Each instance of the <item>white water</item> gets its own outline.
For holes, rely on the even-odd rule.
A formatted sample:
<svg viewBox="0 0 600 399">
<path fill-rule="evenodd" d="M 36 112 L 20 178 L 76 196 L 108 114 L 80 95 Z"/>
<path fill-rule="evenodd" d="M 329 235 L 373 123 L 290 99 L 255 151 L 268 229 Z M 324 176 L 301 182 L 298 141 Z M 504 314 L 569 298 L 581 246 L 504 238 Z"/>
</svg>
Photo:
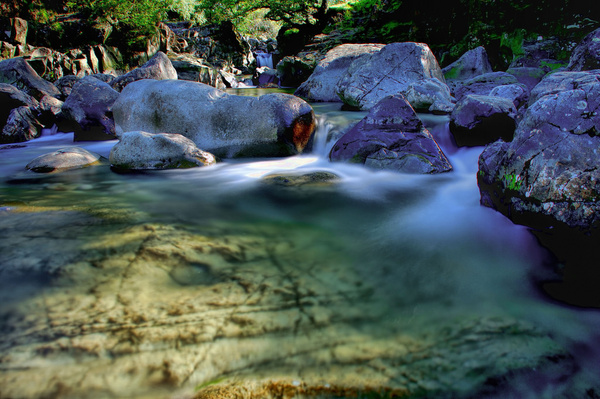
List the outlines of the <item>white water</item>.
<svg viewBox="0 0 600 399">
<path fill-rule="evenodd" d="M 256 55 L 257 65 L 257 67 L 267 67 L 271 69 L 273 69 L 274 65 L 273 64 L 272 54 L 262 52 L 258 52 L 254 55 Z"/>
</svg>

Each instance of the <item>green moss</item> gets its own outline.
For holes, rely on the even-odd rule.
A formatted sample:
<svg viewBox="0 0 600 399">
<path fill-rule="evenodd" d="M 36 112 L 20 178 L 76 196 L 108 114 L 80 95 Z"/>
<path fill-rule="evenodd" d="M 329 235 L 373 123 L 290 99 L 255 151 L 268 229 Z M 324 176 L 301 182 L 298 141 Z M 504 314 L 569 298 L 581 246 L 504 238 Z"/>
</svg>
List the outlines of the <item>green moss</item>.
<svg viewBox="0 0 600 399">
<path fill-rule="evenodd" d="M 522 183 L 520 175 L 510 174 L 506 174 L 501 179 L 506 189 L 514 191 L 518 191 L 521 189 Z"/>
<path fill-rule="evenodd" d="M 198 391 L 209 386 L 218 384 L 226 379 L 225 377 L 220 377 L 203 383 L 198 385 L 195 387 L 195 391 Z"/>
<path fill-rule="evenodd" d="M 447 79 L 451 80 L 456 78 L 457 77 L 459 72 L 459 68 L 457 67 L 453 67 L 445 73 L 444 77 Z"/>
</svg>

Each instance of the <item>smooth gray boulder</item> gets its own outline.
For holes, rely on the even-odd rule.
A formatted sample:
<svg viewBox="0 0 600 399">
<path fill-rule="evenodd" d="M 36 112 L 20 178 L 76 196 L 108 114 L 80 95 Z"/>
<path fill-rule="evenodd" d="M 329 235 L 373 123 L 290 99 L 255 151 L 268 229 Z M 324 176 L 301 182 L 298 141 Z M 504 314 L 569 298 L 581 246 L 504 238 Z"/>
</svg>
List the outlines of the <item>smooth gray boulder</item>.
<svg viewBox="0 0 600 399">
<path fill-rule="evenodd" d="M 476 95 L 467 95 L 458 102 L 450 117 L 450 129 L 458 146 L 476 146 L 485 145 L 500 139 L 507 141 L 512 140 L 516 124 L 515 120 L 517 113 L 516 107 L 511 99 L 503 97 L 486 96 Z"/>
<path fill-rule="evenodd" d="M 66 131 L 74 130 L 74 141 L 93 140 L 106 140 L 115 138 L 115 128 L 111 108 L 113 104 L 119 96 L 119 93 L 106 83 L 87 75 L 73 86 L 71 93 L 62 106 L 62 113 L 66 119 L 72 123 L 61 126 L 61 130 Z"/>
<path fill-rule="evenodd" d="M 375 169 L 383 169 L 416 174 L 430 174 L 450 171 L 452 166 L 430 133 L 424 126 L 406 99 L 401 94 L 384 98 L 370 110 L 369 114 L 336 142 L 332 148 L 330 155 L 331 161 L 343 161 L 362 164 Z"/>
<path fill-rule="evenodd" d="M 425 43 L 404 42 L 388 44 L 379 51 L 365 57 L 360 57 L 354 60 L 346 72 L 338 82 L 336 90 L 342 101 L 347 105 L 354 108 L 367 110 L 371 108 L 382 99 L 390 95 L 399 94 L 405 95 L 410 102 L 433 110 L 444 109 L 451 109 L 453 101 L 448 88 L 441 88 L 445 83 L 443 74 L 434 55 Z M 429 92 L 421 98 L 424 87 L 434 88 L 438 87 L 437 91 Z M 425 81 L 434 79 L 439 81 L 429 86 L 425 85 Z M 415 85 L 421 88 L 414 90 Z M 428 103 L 433 98 L 433 103 Z"/>
<path fill-rule="evenodd" d="M 468 51 L 462 55 L 459 59 L 442 69 L 446 82 L 451 90 L 458 84 L 457 82 L 468 80 L 477 76 L 493 72 L 486 50 L 482 45 L 478 47 Z"/>
<path fill-rule="evenodd" d="M 512 142 L 508 143 L 497 142 L 486 147 L 479 159 L 478 183 L 480 188 L 482 204 L 497 209 L 515 222 L 538 228 L 555 229 L 562 227 L 574 228 L 589 233 L 597 232 L 600 225 L 600 159 L 597 152 L 600 147 L 600 71 L 586 73 L 576 72 L 561 72 L 564 81 L 572 74 L 571 85 L 558 93 L 553 90 L 537 99 L 528 109 L 523 119 L 519 124 Z M 551 79 L 552 75 L 544 79 Z"/>
<path fill-rule="evenodd" d="M 169 79 L 178 79 L 177 72 L 170 60 L 163 52 L 159 51 L 153 57 L 140 67 L 133 70 L 112 80 L 111 84 L 112 88 L 118 91 L 122 91 L 124 87 L 132 82 L 144 79 L 164 80 Z"/>
<path fill-rule="evenodd" d="M 4 83 L 9 84 L 30 95 L 39 100 L 45 95 L 56 97 L 60 96 L 60 91 L 51 83 L 41 78 L 33 68 L 21 57 L 0 61 L 0 83 Z"/>
<path fill-rule="evenodd" d="M 589 34 L 576 46 L 571 55 L 567 69 L 571 71 L 584 71 L 598 69 L 600 68 L 600 28 L 599 28 Z"/>
<path fill-rule="evenodd" d="M 454 95 L 457 101 L 459 101 L 465 96 L 470 94 L 485 95 L 489 95 L 492 89 L 498 86 L 513 84 L 518 83 L 517 77 L 505 72 L 493 72 L 486 74 L 477 76 L 471 79 L 462 82 L 454 89 Z"/>
<path fill-rule="evenodd" d="M 310 101 L 331 102 L 342 102 L 336 91 L 337 85 L 340 79 L 350 66 L 353 61 L 360 57 L 380 51 L 385 46 L 382 44 L 342 44 L 328 51 L 325 56 L 317 65 L 310 77 L 303 83 L 298 88 L 294 94 L 305 98 Z"/>
<path fill-rule="evenodd" d="M 156 134 L 140 131 L 124 133 L 117 144 L 111 149 L 109 160 L 113 168 L 120 170 L 172 169 L 177 168 L 187 168 L 210 165 L 216 162 L 214 155 L 199 149 L 192 140 L 178 134 Z"/>
<path fill-rule="evenodd" d="M 58 172 L 66 170 L 80 168 L 100 163 L 102 157 L 98 154 L 89 151 L 79 147 L 71 147 L 60 149 L 54 152 L 42 155 L 34 159 L 26 165 L 26 169 L 30 170 L 37 173 L 45 173 Z"/>
<path fill-rule="evenodd" d="M 177 133 L 189 138 L 199 147 L 220 157 L 246 157 L 287 156 L 302 152 L 309 143 L 316 125 L 314 112 L 308 103 L 297 97 L 281 93 L 252 97 L 231 95 L 207 85 L 195 82 L 171 80 L 143 80 L 132 83 L 125 88 L 113 106 L 117 136 L 129 131 L 143 131 L 153 133 Z"/>
</svg>

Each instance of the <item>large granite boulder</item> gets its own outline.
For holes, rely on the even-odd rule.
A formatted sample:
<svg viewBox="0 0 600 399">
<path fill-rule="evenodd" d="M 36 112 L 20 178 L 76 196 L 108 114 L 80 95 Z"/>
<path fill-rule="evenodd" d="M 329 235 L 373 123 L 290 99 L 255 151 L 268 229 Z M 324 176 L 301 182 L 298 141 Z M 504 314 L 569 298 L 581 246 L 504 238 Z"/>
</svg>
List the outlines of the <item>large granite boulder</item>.
<svg viewBox="0 0 600 399">
<path fill-rule="evenodd" d="M 161 81 L 145 80 L 132 83 L 125 88 L 113 106 L 113 112 L 116 124 L 116 132 L 119 136 L 128 131 L 144 131 L 152 133 L 179 133 L 195 142 L 198 147 L 222 157 L 286 156 L 302 152 L 309 143 L 315 128 L 315 115 L 309 104 L 297 97 L 281 93 L 252 97 L 231 95 L 204 84 L 186 81 L 168 80 Z"/>
<path fill-rule="evenodd" d="M 144 79 L 152 79 L 157 80 L 174 79 L 178 78 L 177 72 L 168 57 L 164 53 L 159 51 L 148 61 L 140 67 L 114 79 L 111 83 L 111 85 L 115 90 L 120 91 L 127 85 L 132 82 Z"/>
<path fill-rule="evenodd" d="M 461 82 L 456 87 L 454 91 L 454 95 L 459 102 L 465 95 L 474 94 L 488 96 L 494 87 L 505 85 L 514 84 L 518 83 L 517 78 L 511 74 L 504 72 L 493 72 L 474 77 L 474 78 Z"/>
<path fill-rule="evenodd" d="M 600 117 L 597 112 L 600 105 L 600 70 L 587 73 L 575 72 L 561 72 L 562 83 L 571 75 L 570 85 L 562 85 L 563 91 L 549 90 L 545 94 L 539 93 L 535 102 L 531 104 L 516 131 L 513 141 L 509 143 L 497 142 L 486 147 L 479 159 L 478 181 L 481 193 L 481 203 L 498 210 L 516 222 L 535 227 L 558 230 L 560 227 L 598 233 L 600 225 L 600 160 L 597 153 L 600 146 Z M 556 78 L 555 74 L 547 77 L 543 81 Z"/>
<path fill-rule="evenodd" d="M 468 51 L 462 55 L 459 59 L 442 69 L 446 82 L 451 89 L 451 90 L 458 84 L 457 82 L 468 80 L 477 76 L 493 72 L 486 50 L 482 45 L 478 47 Z"/>
<path fill-rule="evenodd" d="M 530 92 L 540 82 L 547 73 L 544 69 L 536 67 L 512 67 L 506 70 L 506 72 L 514 76 L 520 84 L 524 84 Z"/>
<path fill-rule="evenodd" d="M 361 163 L 370 168 L 391 170 L 406 173 L 414 173 L 429 174 L 450 171 L 452 166 L 430 133 L 424 126 L 406 99 L 400 95 L 394 95 L 383 99 L 370 110 L 369 114 L 336 142 L 330 153 L 330 160 L 335 161 L 346 161 L 354 163 Z"/>
<path fill-rule="evenodd" d="M 336 91 L 338 82 L 350 66 L 353 61 L 360 57 L 380 51 L 385 46 L 382 44 L 342 44 L 328 51 L 325 56 L 317 65 L 313 72 L 307 80 L 299 86 L 294 95 L 306 98 L 310 101 L 337 102 L 342 102 Z"/>
<path fill-rule="evenodd" d="M 76 169 L 100 163 L 102 157 L 98 154 L 89 151 L 79 147 L 72 147 L 68 148 L 65 148 L 46 154 L 40 156 L 34 159 L 26 165 L 26 169 L 30 170 L 37 173 L 45 173 L 58 172 L 72 169 Z"/>
<path fill-rule="evenodd" d="M 30 106 L 20 106 L 11 110 L 4 125 L 0 134 L 0 143 L 10 143 L 27 141 L 40 136 L 41 134 L 42 126 L 37 118 L 37 114 Z"/>
<path fill-rule="evenodd" d="M 31 96 L 23 92 L 11 85 L 3 83 L 0 83 L 0 126 L 4 126 L 11 111 L 15 108 L 22 106 L 37 107 L 39 104 L 37 100 Z"/>
<path fill-rule="evenodd" d="M 448 88 L 442 89 L 445 85 L 443 74 L 435 57 L 427 45 L 423 43 L 406 42 L 388 44 L 379 51 L 365 57 L 360 57 L 354 60 L 346 72 L 338 82 L 336 90 L 342 101 L 348 106 L 360 109 L 369 109 L 382 99 L 390 95 L 399 94 L 406 95 L 415 84 L 421 87 L 413 92 L 418 98 L 408 98 L 412 105 L 417 100 L 422 107 L 426 101 L 421 101 L 418 95 L 423 91 L 424 83 L 429 80 L 437 79 L 439 81 L 430 86 L 439 88 L 433 93 L 428 93 L 427 98 L 435 98 L 434 102 L 428 105 L 433 110 L 445 110 L 449 112 L 453 107 L 451 95 Z"/>
<path fill-rule="evenodd" d="M 516 107 L 511 99 L 503 97 L 474 95 L 467 95 L 458 102 L 450 117 L 450 129 L 458 146 L 470 146 L 485 145 L 500 139 L 511 142 L 516 125 L 515 120 L 517 113 Z"/>
<path fill-rule="evenodd" d="M 518 108 L 527 103 L 529 91 L 527 88 L 527 86 L 521 83 L 512 84 L 497 86 L 490 91 L 489 96 L 496 97 L 501 97 L 509 99 L 512 101 L 516 108 Z"/>
<path fill-rule="evenodd" d="M 45 95 L 57 97 L 62 93 L 51 83 L 41 78 L 31 66 L 22 58 L 19 57 L 0 61 L 0 83 L 6 83 L 14 86 L 39 100 Z"/>
<path fill-rule="evenodd" d="M 62 106 L 62 113 L 69 123 L 60 129 L 66 131 L 74 130 L 74 138 L 76 141 L 87 140 L 106 140 L 115 138 L 115 128 L 112 116 L 111 107 L 119 96 L 119 93 L 106 83 L 99 80 L 91 76 L 87 76 L 75 84 L 72 89 L 71 93 Z"/>
<path fill-rule="evenodd" d="M 586 71 L 576 72 L 556 72 L 545 76 L 542 80 L 530 93 L 528 104 L 532 105 L 544 96 L 556 94 L 566 91 L 574 90 L 579 88 L 588 87 L 596 84 L 599 70 L 584 72 Z"/>
<path fill-rule="evenodd" d="M 109 160 L 113 168 L 123 170 L 166 169 L 187 168 L 210 165 L 216 162 L 215 157 L 210 153 L 200 150 L 193 141 L 179 134 L 155 134 L 139 131 L 134 132 L 127 132 L 122 135 L 119 142 L 111 150 Z"/>
<path fill-rule="evenodd" d="M 580 71 L 591 70 L 600 68 L 600 28 L 587 35 L 575 48 L 572 53 L 567 69 L 573 71 Z"/>
</svg>

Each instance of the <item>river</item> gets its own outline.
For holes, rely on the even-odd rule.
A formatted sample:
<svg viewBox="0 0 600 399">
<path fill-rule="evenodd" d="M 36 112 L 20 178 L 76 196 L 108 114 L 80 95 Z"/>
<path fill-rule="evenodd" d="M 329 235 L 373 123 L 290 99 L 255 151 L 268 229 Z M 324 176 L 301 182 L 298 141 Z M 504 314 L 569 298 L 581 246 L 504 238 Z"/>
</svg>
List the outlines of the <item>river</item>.
<svg viewBox="0 0 600 399">
<path fill-rule="evenodd" d="M 538 288 L 541 281 L 554 278 L 554 259 L 529 230 L 480 205 L 476 176 L 481 147 L 457 148 L 451 140 L 446 116 L 420 115 L 454 166 L 453 172 L 425 176 L 370 170 L 361 166 L 328 162 L 326 155 L 336 136 L 366 113 L 341 111 L 338 104 L 312 104 L 320 122 L 311 153 L 284 159 L 235 160 L 204 168 L 117 174 L 105 164 L 51 175 L 34 175 L 23 168 L 34 157 L 72 144 L 72 134 L 50 132 L 28 143 L 0 146 L 0 398 L 157 398 L 228 397 L 241 392 L 247 397 L 282 397 L 281 391 L 306 397 L 596 397 L 600 394 L 599 317 L 597 310 L 577 309 L 552 300 Z M 337 181 L 295 186 L 271 184 L 264 177 L 276 173 L 292 176 L 325 171 L 339 176 Z M 115 141 L 74 143 L 107 157 Z"/>
</svg>

